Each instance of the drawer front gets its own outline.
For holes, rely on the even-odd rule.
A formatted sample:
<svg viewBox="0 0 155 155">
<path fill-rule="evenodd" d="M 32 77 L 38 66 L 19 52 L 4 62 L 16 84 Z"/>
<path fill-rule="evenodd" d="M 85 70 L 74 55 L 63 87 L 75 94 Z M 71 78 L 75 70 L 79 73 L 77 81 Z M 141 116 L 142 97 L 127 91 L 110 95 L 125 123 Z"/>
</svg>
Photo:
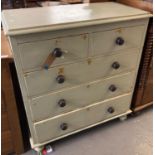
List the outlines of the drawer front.
<svg viewBox="0 0 155 155">
<path fill-rule="evenodd" d="M 110 78 L 102 80 L 100 80 L 80 86 L 63 91 L 46 95 L 45 96 L 36 98 L 32 100 L 31 105 L 32 119 L 34 122 L 49 118 L 50 117 L 71 111 L 88 105 L 97 102 L 114 97 L 127 93 L 132 90 L 133 86 L 134 76 L 135 76 L 133 71 L 132 73 L 128 73 Z"/>
<path fill-rule="evenodd" d="M 26 83 L 29 95 L 33 97 L 36 96 L 47 93 L 47 92 L 59 90 L 63 88 L 71 87 L 77 85 L 87 82 L 90 82 L 104 77 L 108 77 L 114 75 L 134 69 L 137 65 L 138 51 L 135 50 L 131 51 L 130 50 L 127 52 L 123 52 L 119 54 L 105 57 L 95 58 L 91 60 L 91 64 L 86 61 L 81 62 L 63 66 L 58 68 L 52 68 L 47 71 L 48 70 L 37 71 L 26 75 L 25 78 Z M 66 80 L 62 83 L 58 83 L 60 82 L 58 78 L 63 76 L 61 76 L 62 74 L 65 79 Z M 116 69 L 111 66 L 116 63 L 117 61 L 120 66 L 120 67 Z"/>
<path fill-rule="evenodd" d="M 92 47 L 93 55 L 104 54 L 109 54 L 109 52 L 112 53 L 115 51 L 115 52 L 119 50 L 124 50 L 124 49 L 140 47 L 141 46 L 141 42 L 143 34 L 144 26 L 139 26 L 135 27 L 132 27 L 116 29 L 108 31 L 98 32 L 93 33 L 91 39 L 92 37 Z"/>
<path fill-rule="evenodd" d="M 22 65 L 23 70 L 26 71 L 30 71 L 32 70 L 41 68 L 44 63 L 49 55 L 53 52 L 55 48 L 60 48 L 62 52 L 63 53 L 61 57 L 58 57 L 56 58 L 51 66 L 55 66 L 57 64 L 66 63 L 64 62 L 69 62 L 73 61 L 77 59 L 81 59 L 87 57 L 88 53 L 88 38 L 87 34 L 85 34 L 83 35 L 73 36 L 61 38 L 53 39 L 49 40 L 39 41 L 29 43 L 19 44 L 20 53 L 20 57 Z"/>
<path fill-rule="evenodd" d="M 125 96 L 118 97 L 114 99 L 106 101 L 100 102 L 82 109 L 79 109 L 76 111 L 59 116 L 61 117 L 56 117 L 52 119 L 48 119 L 48 120 L 43 122 L 37 123 L 34 126 L 38 139 L 38 143 L 45 142 L 45 141 L 53 139 L 66 134 L 81 129 L 93 124 L 101 122 L 116 115 L 118 115 L 127 112 L 129 109 L 131 97 L 131 95 L 123 95 Z"/>
</svg>

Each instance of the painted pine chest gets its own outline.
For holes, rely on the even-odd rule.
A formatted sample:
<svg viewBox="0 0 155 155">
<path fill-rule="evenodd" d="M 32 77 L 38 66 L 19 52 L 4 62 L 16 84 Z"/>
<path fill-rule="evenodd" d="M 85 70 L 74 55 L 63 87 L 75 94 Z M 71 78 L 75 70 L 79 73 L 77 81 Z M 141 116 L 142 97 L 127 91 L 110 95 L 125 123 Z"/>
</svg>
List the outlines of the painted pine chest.
<svg viewBox="0 0 155 155">
<path fill-rule="evenodd" d="M 117 118 L 123 119 L 131 112 L 130 107 L 134 87 L 142 51 L 144 41 L 150 14 L 144 11 L 119 4 L 111 2 L 105 3 L 83 4 L 36 8 L 8 10 L 2 12 L 2 21 L 4 30 L 10 41 L 18 74 L 21 89 L 30 129 L 32 147 L 40 147 L 48 143 L 105 122 Z"/>
</svg>

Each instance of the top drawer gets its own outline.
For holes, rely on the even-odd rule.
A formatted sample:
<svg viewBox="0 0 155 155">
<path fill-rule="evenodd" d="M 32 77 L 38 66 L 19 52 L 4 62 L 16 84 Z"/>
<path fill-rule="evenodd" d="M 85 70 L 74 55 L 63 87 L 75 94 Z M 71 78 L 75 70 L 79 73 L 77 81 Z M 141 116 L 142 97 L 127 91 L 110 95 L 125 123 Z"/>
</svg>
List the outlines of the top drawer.
<svg viewBox="0 0 155 155">
<path fill-rule="evenodd" d="M 92 55 L 107 54 L 113 53 L 115 51 L 122 50 L 130 48 L 137 48 L 141 46 L 141 42 L 144 30 L 144 26 L 135 26 L 137 27 L 133 27 L 119 28 L 111 30 L 105 31 L 96 32 L 92 33 L 91 39 L 92 45 Z"/>
<path fill-rule="evenodd" d="M 23 71 L 29 71 L 37 69 L 40 69 L 46 60 L 49 55 L 53 53 L 51 52 L 56 48 L 60 48 L 63 54 L 62 55 L 60 58 L 56 58 L 53 63 L 52 66 L 66 62 L 70 62 L 75 60 L 78 59 L 84 58 L 87 56 L 88 52 L 88 37 L 87 33 L 82 35 L 71 36 L 59 38 L 47 40 L 31 42 L 26 43 L 22 44 L 19 44 L 20 57 Z"/>
</svg>

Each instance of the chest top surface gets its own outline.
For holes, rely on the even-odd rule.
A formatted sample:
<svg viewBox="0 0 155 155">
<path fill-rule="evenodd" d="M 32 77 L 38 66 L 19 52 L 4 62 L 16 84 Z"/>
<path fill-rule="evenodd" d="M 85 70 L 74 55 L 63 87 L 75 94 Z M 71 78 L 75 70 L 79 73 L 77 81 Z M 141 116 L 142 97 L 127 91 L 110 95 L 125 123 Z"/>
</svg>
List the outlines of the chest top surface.
<svg viewBox="0 0 155 155">
<path fill-rule="evenodd" d="M 134 19 L 145 18 L 151 16 L 151 14 L 145 11 L 144 11 L 127 6 L 120 4 L 112 2 L 107 2 L 103 3 L 82 4 L 68 5 L 64 5 L 48 7 L 38 8 L 15 9 L 13 10 L 4 10 L 2 13 L 2 21 L 5 33 L 5 34 L 10 35 L 25 34 L 29 33 L 46 31 L 53 30 L 69 28 L 84 26 L 87 26 L 95 24 L 109 23 L 117 21 L 121 21 Z"/>
</svg>

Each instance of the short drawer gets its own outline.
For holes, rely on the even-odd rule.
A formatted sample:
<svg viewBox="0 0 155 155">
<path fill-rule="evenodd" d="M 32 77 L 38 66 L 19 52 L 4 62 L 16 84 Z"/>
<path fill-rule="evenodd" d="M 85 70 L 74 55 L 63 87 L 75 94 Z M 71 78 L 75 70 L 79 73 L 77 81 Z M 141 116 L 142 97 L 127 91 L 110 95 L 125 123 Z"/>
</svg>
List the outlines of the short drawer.
<svg viewBox="0 0 155 155">
<path fill-rule="evenodd" d="M 87 106 L 96 102 L 101 101 L 124 94 L 130 92 L 133 88 L 133 82 L 135 78 L 134 72 L 130 73 L 128 73 L 121 75 L 102 80 L 100 80 L 93 82 L 85 84 L 84 85 L 69 89 L 55 93 L 53 93 L 40 97 L 39 97 L 32 99 L 31 104 L 32 120 L 35 122 L 42 120 L 58 115 L 86 106 Z"/>
<path fill-rule="evenodd" d="M 78 63 L 76 63 L 72 64 L 49 69 L 50 70 L 45 70 L 37 71 L 32 73 L 26 74 L 25 79 L 26 84 L 28 92 L 28 95 L 32 97 L 38 96 L 52 91 L 57 91 L 64 88 L 71 87 L 84 83 L 89 82 L 100 79 L 106 77 L 108 77 L 125 72 L 132 70 L 137 66 L 138 50 L 132 50 L 134 51 L 129 50 L 128 52 L 123 52 L 119 54 L 105 57 L 93 58 L 92 60 L 88 60 L 92 62 L 83 61 Z"/>
<path fill-rule="evenodd" d="M 32 42 L 25 43 L 23 44 L 19 44 L 19 53 L 23 71 L 29 71 L 42 68 L 43 65 L 47 58 L 54 50 L 54 49 L 58 48 L 61 50 L 62 54 L 62 56 L 56 58 L 51 66 L 56 66 L 54 65 L 61 64 L 67 62 L 71 62 L 77 59 L 81 59 L 87 57 L 88 53 L 88 36 L 87 34 L 83 34 L 83 35 L 72 36 L 47 40 Z"/>
<path fill-rule="evenodd" d="M 130 48 L 137 48 L 141 46 L 141 42 L 143 37 L 144 26 L 135 26 L 137 27 L 132 27 L 120 28 L 112 30 L 106 31 L 96 32 L 92 33 L 91 37 L 92 41 L 92 55 L 104 54 L 108 54 L 113 53 L 120 50 L 124 50 Z"/>
<path fill-rule="evenodd" d="M 40 143 L 60 137 L 68 133 L 68 134 L 72 134 L 72 133 L 87 127 L 96 123 L 101 123 L 105 120 L 114 116 L 127 112 L 129 109 L 131 99 L 131 95 L 129 94 L 106 101 L 96 103 L 90 106 L 68 113 L 64 115 L 46 120 L 39 123 L 35 123 L 34 126 L 37 138 L 38 138 L 38 143 Z"/>
</svg>

